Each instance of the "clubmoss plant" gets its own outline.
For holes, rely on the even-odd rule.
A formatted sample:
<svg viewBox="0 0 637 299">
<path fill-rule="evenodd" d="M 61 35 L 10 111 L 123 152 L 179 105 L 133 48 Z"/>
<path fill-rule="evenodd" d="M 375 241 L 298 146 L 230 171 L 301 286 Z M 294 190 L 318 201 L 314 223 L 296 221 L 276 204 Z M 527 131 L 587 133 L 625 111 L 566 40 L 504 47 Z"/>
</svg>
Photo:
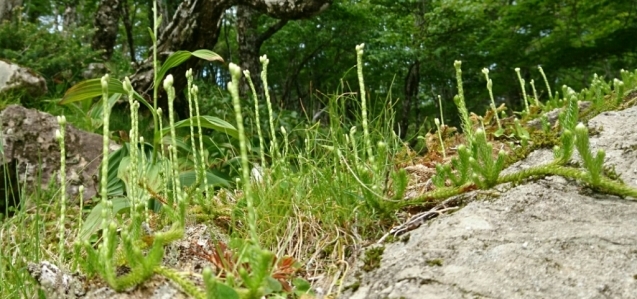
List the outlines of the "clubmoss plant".
<svg viewBox="0 0 637 299">
<path fill-rule="evenodd" d="M 170 172 L 172 176 L 173 192 L 174 201 L 176 202 L 179 210 L 179 219 L 182 229 L 185 224 L 186 202 L 179 177 L 178 169 L 179 169 L 177 153 L 177 140 L 175 128 L 175 120 L 174 101 L 176 97 L 173 85 L 173 79 L 172 75 L 168 75 L 164 81 L 164 88 L 167 92 L 168 98 L 170 129 L 171 139 L 170 154 L 172 165 L 171 164 L 172 171 Z"/>
<path fill-rule="evenodd" d="M 362 166 L 359 163 L 359 157 L 358 150 L 359 150 L 357 145 L 356 134 L 357 128 L 356 126 L 352 126 L 349 132 L 349 138 L 351 145 L 354 158 L 353 160 L 354 162 L 355 169 L 360 169 L 358 168 Z"/>
<path fill-rule="evenodd" d="M 187 98 L 189 109 L 189 124 L 190 132 L 191 150 L 193 157 L 194 167 L 196 175 L 196 179 L 195 186 L 199 186 L 205 173 L 201 173 L 201 164 L 203 164 L 203 156 L 202 158 L 203 151 L 197 150 L 197 144 L 195 138 L 196 138 L 195 131 L 195 117 L 199 122 L 199 113 L 195 114 L 194 111 L 193 95 L 192 91 L 193 81 L 192 69 L 186 70 L 187 86 Z"/>
<path fill-rule="evenodd" d="M 473 169 L 472 170 L 473 174 L 472 179 L 476 185 L 482 189 L 487 189 L 496 185 L 498 180 L 499 175 L 503 168 L 506 157 L 505 151 L 500 150 L 496 159 L 493 158 L 493 148 L 486 138 L 486 133 L 481 128 L 475 131 L 475 146 L 476 152 L 474 157 L 470 157 L 469 160 Z"/>
<path fill-rule="evenodd" d="M 64 260 L 65 250 L 65 240 L 66 242 L 65 232 L 66 200 L 67 202 L 66 191 L 66 163 L 65 134 L 66 120 L 65 116 L 58 116 L 57 119 L 59 126 L 59 130 L 56 130 L 55 134 L 60 146 L 60 170 L 59 174 L 60 186 L 60 203 L 59 201 L 60 208 L 59 221 L 58 225 L 59 231 L 58 236 L 59 240 L 58 253 L 60 260 Z"/>
<path fill-rule="evenodd" d="M 548 81 L 544 71 L 542 67 L 540 66 L 538 66 L 538 69 L 541 74 L 544 81 L 546 85 L 547 90 L 549 98 L 550 99 L 554 98 L 550 87 L 549 81 Z"/>
<path fill-rule="evenodd" d="M 591 151 L 590 147 L 588 135 L 588 130 L 584 124 L 580 123 L 575 128 L 576 141 L 575 144 L 579 152 L 588 175 L 593 185 L 598 185 L 600 182 L 600 177 L 603 172 L 603 166 L 605 155 L 605 151 L 600 149 L 594 157 Z"/>
<path fill-rule="evenodd" d="M 533 78 L 530 82 L 530 84 L 532 88 L 534 102 L 533 104 L 538 107 L 540 106 L 540 104 L 536 88 L 534 82 Z"/>
<path fill-rule="evenodd" d="M 466 137 L 468 147 L 472 149 L 473 138 L 472 123 L 469 117 L 468 109 L 466 107 L 463 88 L 462 73 L 461 66 L 462 62 L 457 60 L 453 63 L 456 70 L 456 74 L 458 94 L 453 99 L 457 107 L 461 117 L 462 129 Z"/>
<path fill-rule="evenodd" d="M 228 83 L 228 90 L 232 97 L 236 121 L 239 134 L 241 165 L 242 182 L 243 192 L 246 200 L 248 212 L 248 221 L 249 232 L 251 240 L 254 244 L 258 244 L 259 240 L 256 227 L 256 214 L 252 194 L 252 187 L 250 179 L 246 137 L 243 122 L 243 117 L 241 109 L 239 94 L 239 83 L 241 76 L 241 71 L 240 67 L 230 62 L 229 69 L 232 77 L 232 81 Z M 264 61 L 264 72 L 267 65 L 267 57 Z M 271 125 L 273 126 L 272 114 L 271 116 Z M 274 130 L 272 134 L 274 137 Z"/>
<path fill-rule="evenodd" d="M 278 145 L 276 136 L 276 132 L 274 124 L 274 119 L 271 101 L 269 91 L 267 87 L 267 67 L 269 63 L 269 60 L 265 54 L 259 58 L 262 65 L 261 79 L 263 83 L 268 113 L 269 115 L 269 119 L 271 138 L 270 151 L 270 155 L 273 160 L 280 158 L 280 154 L 278 150 Z"/>
<path fill-rule="evenodd" d="M 103 113 L 103 150 L 102 152 L 103 158 L 101 170 L 101 179 L 100 183 L 101 189 L 100 193 L 102 197 L 102 201 L 107 207 L 104 212 L 103 218 L 110 220 L 111 216 L 109 213 L 108 208 L 111 204 L 107 194 L 108 176 L 108 167 L 109 145 L 110 141 L 108 136 L 110 131 L 109 131 L 110 107 L 108 104 L 108 85 L 109 75 L 107 74 L 101 78 L 102 91 Z M 105 229 L 107 225 L 106 220 L 103 224 Z"/>
<path fill-rule="evenodd" d="M 621 81 L 617 79 L 616 79 L 612 82 L 614 83 L 615 99 L 615 107 L 619 107 L 623 101 L 624 87 L 624 82 Z"/>
<path fill-rule="evenodd" d="M 266 167 L 265 152 L 265 144 L 262 132 L 260 120 L 260 115 L 259 111 L 260 111 L 258 103 L 258 98 L 255 87 L 251 78 L 249 70 L 244 70 L 244 77 L 247 79 L 252 92 L 254 105 L 255 117 L 255 121 L 257 129 L 257 132 L 259 140 L 259 148 L 260 160 L 261 166 Z"/>
<path fill-rule="evenodd" d="M 444 116 L 442 102 L 441 95 L 438 95 L 438 101 L 440 112 L 440 118 L 441 126 L 443 126 L 445 125 L 444 120 Z"/>
<path fill-rule="evenodd" d="M 497 123 L 498 129 L 498 130 L 502 130 L 502 128 L 500 120 L 494 98 L 493 93 L 492 87 L 493 83 L 491 79 L 489 77 L 489 69 L 483 67 L 482 72 L 485 76 L 486 81 L 487 83 L 487 87 L 489 94 L 491 102 L 490 107 L 492 110 Z"/>
<path fill-rule="evenodd" d="M 367 153 L 367 158 L 372 165 L 374 162 L 374 157 L 372 149 L 368 122 L 366 93 L 365 88 L 363 72 L 363 56 L 365 43 L 356 46 L 357 60 L 357 72 L 360 90 L 359 89 L 360 94 L 361 104 L 362 118 L 361 118 L 363 130 L 363 137 Z"/>
<path fill-rule="evenodd" d="M 574 148 L 574 139 L 573 132 L 578 121 L 579 109 L 577 102 L 577 96 L 573 93 L 569 93 L 564 110 L 560 112 L 558 116 L 560 125 L 562 129 L 561 141 L 562 145 L 561 147 L 557 146 L 554 149 L 554 155 L 558 164 L 563 164 L 568 162 L 572 155 Z"/>
<path fill-rule="evenodd" d="M 515 71 L 517 75 L 520 85 L 522 93 L 525 106 L 525 108 L 524 112 L 528 114 L 530 112 L 528 100 L 525 87 L 525 81 L 521 76 L 520 72 L 520 68 L 515 68 Z"/>
<path fill-rule="evenodd" d="M 444 140 L 442 136 L 442 132 L 440 124 L 440 120 L 437 118 L 435 118 L 434 121 L 435 124 L 437 129 L 437 133 L 441 147 L 442 155 L 443 155 L 443 159 L 446 159 L 446 151 L 444 143 Z"/>
<path fill-rule="evenodd" d="M 519 119 L 515 118 L 514 123 L 514 130 L 515 134 L 519 139 L 523 147 L 527 147 L 530 139 L 530 134 L 526 128 L 522 126 Z"/>
<path fill-rule="evenodd" d="M 472 176 L 472 166 L 470 161 L 472 153 L 466 145 L 460 144 L 457 150 L 459 156 L 452 158 L 451 165 L 447 164 L 436 164 L 436 174 L 432 178 L 432 182 L 439 188 L 445 187 L 448 179 L 451 182 L 453 187 L 459 187 L 468 183 Z"/>
<path fill-rule="evenodd" d="M 140 223 L 143 219 L 138 207 L 146 206 L 141 200 L 141 193 L 139 188 L 137 187 L 138 183 L 143 176 L 140 175 L 140 169 L 145 167 L 139 167 L 141 163 L 139 163 L 140 153 L 138 146 L 139 134 L 138 116 L 139 102 L 136 101 L 134 97 L 134 91 L 129 78 L 125 77 L 123 84 L 122 83 L 124 91 L 127 91 L 131 117 L 131 127 L 129 135 L 130 140 L 129 147 L 129 156 L 128 173 L 129 187 L 126 193 L 129 195 L 131 208 L 130 213 L 133 223 Z M 140 155 L 144 155 L 142 151 Z"/>
</svg>

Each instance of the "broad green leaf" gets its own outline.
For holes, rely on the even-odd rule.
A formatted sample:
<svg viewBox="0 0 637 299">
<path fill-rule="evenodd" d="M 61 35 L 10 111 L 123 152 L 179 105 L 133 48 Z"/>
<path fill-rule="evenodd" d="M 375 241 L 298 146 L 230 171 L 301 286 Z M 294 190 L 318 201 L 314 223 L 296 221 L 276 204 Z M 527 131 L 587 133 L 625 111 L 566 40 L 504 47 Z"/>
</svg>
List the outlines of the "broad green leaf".
<svg viewBox="0 0 637 299">
<path fill-rule="evenodd" d="M 210 61 L 223 61 L 223 59 L 217 54 L 209 50 L 205 50 L 201 49 L 194 52 L 184 51 L 177 51 L 170 55 L 162 65 L 157 73 L 156 82 L 155 81 L 156 86 L 160 86 L 159 85 L 169 70 L 181 64 L 193 56 Z"/>
<path fill-rule="evenodd" d="M 239 135 L 237 129 L 231 124 L 219 118 L 211 116 L 205 116 L 193 117 L 193 123 L 196 127 L 197 122 L 197 118 L 199 118 L 201 122 L 201 126 L 204 128 L 212 129 L 226 134 L 235 138 L 238 138 Z M 190 123 L 189 119 L 185 119 L 175 123 L 175 128 L 189 127 Z M 169 134 L 171 128 L 167 127 L 162 130 L 162 135 Z"/>
<path fill-rule="evenodd" d="M 190 141 L 191 140 L 185 140 L 187 141 L 182 140 L 179 135 L 177 136 L 176 145 L 178 150 L 183 151 L 187 153 L 191 152 Z M 169 136 L 164 136 L 162 139 L 163 144 L 167 146 L 168 146 L 172 145 L 171 137 Z"/>
<path fill-rule="evenodd" d="M 196 171 L 187 171 L 179 174 L 180 182 L 183 186 L 192 186 L 196 181 Z M 228 187 L 230 182 L 212 173 L 207 171 L 206 176 L 208 184 L 212 186 L 223 186 Z M 203 183 L 202 181 L 200 187 L 203 188 Z"/>
<path fill-rule="evenodd" d="M 152 29 L 153 28 L 148 27 L 149 34 L 153 43 L 156 43 L 156 38 Z"/>
<path fill-rule="evenodd" d="M 282 291 L 282 287 L 281 283 L 277 280 L 269 276 L 265 279 L 266 290 L 266 294 L 278 293 Z"/>
<path fill-rule="evenodd" d="M 209 292 L 208 293 L 208 298 L 221 299 L 237 299 L 241 298 L 235 289 L 227 285 L 216 280 L 214 277 L 212 281 L 208 283 L 213 285 L 208 287 Z"/>
<path fill-rule="evenodd" d="M 295 287 L 295 292 L 298 294 L 302 294 L 311 292 L 311 284 L 307 281 L 305 279 L 299 278 L 297 277 L 292 280 L 292 283 Z"/>
<path fill-rule="evenodd" d="M 221 56 L 209 50 L 204 49 L 200 49 L 193 52 L 192 51 L 192 55 L 201 59 L 207 60 L 210 61 L 219 61 L 224 62 L 224 61 Z"/>
<path fill-rule="evenodd" d="M 83 224 L 82 229 L 80 233 L 80 240 L 84 241 L 89 239 L 91 235 L 101 228 L 102 220 L 102 211 L 105 207 L 104 202 L 100 202 L 95 206 L 94 206 L 90 213 Z M 130 207 L 128 198 L 121 196 L 119 197 L 115 197 L 111 199 L 112 204 L 112 213 L 116 214 L 121 211 Z"/>
<path fill-rule="evenodd" d="M 118 177 L 119 168 L 122 161 L 124 159 L 128 156 L 128 150 L 127 146 L 123 146 L 120 149 L 113 152 L 109 155 L 109 163 L 107 181 L 107 196 L 113 196 L 124 195 L 125 186 L 123 181 Z"/>
<path fill-rule="evenodd" d="M 75 102 L 102 96 L 101 78 L 96 78 L 83 81 L 69 88 L 62 99 L 59 103 L 60 105 L 64 105 Z M 123 94 L 127 93 L 123 90 L 122 82 L 117 79 L 111 77 L 108 81 L 108 90 L 109 94 L 115 93 L 119 93 Z"/>
<path fill-rule="evenodd" d="M 96 78 L 83 81 L 68 89 L 61 101 L 57 104 L 64 105 L 75 102 L 102 96 L 101 78 Z M 123 88 L 122 82 L 120 80 L 110 77 L 108 83 L 108 91 L 109 95 L 118 93 L 121 94 L 128 94 Z M 151 111 L 153 111 L 153 106 L 148 103 L 143 97 L 136 92 L 134 92 L 134 98 L 147 107 Z"/>
<path fill-rule="evenodd" d="M 93 107 L 90 112 L 90 117 L 94 125 L 94 126 L 93 130 L 99 127 L 103 124 L 103 107 L 102 100 L 98 101 Z M 108 105 L 111 110 L 112 108 L 117 101 L 121 98 L 122 94 L 118 93 L 117 93 L 110 95 L 110 96 L 108 100 Z"/>
</svg>

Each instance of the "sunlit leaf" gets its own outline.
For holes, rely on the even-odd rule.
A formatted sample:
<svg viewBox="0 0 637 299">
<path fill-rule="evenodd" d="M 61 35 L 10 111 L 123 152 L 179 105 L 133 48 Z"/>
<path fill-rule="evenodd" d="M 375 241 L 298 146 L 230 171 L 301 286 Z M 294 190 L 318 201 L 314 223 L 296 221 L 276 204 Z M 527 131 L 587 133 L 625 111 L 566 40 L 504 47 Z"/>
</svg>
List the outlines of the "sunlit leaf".
<svg viewBox="0 0 637 299">
<path fill-rule="evenodd" d="M 95 104 L 91 110 L 89 116 L 92 120 L 93 125 L 94 125 L 93 129 L 95 129 L 99 127 L 103 124 L 103 104 L 101 99 L 100 101 Z M 108 100 L 108 105 L 112 110 L 112 108 L 117 101 L 121 98 L 122 94 L 118 93 L 117 93 L 110 95 L 110 96 Z"/>
<path fill-rule="evenodd" d="M 195 126 L 197 125 L 197 117 L 201 122 L 201 126 L 204 128 L 212 129 L 216 131 L 224 133 L 235 138 L 238 138 L 238 132 L 236 128 L 231 124 L 219 118 L 211 116 L 202 116 L 196 117 L 196 116 L 192 118 Z M 175 128 L 189 127 L 190 123 L 189 119 L 185 119 L 175 123 Z M 170 132 L 170 128 L 164 128 L 161 135 L 165 135 Z"/>
<path fill-rule="evenodd" d="M 102 211 L 105 207 L 104 202 L 100 202 L 94 206 L 90 213 L 83 224 L 82 229 L 80 233 L 80 240 L 84 241 L 89 239 L 91 235 L 101 228 L 102 224 Z M 112 204 L 112 213 L 116 214 L 121 211 L 130 207 L 128 198 L 121 196 L 123 197 L 115 197 L 111 199 Z"/>
<path fill-rule="evenodd" d="M 101 78 L 96 78 L 83 81 L 68 89 L 63 98 L 57 104 L 63 105 L 102 96 Z M 119 80 L 111 77 L 108 81 L 108 94 L 110 95 L 119 93 L 120 94 L 128 94 L 123 88 L 122 82 Z M 152 111 L 153 111 L 153 107 L 140 95 L 136 92 L 134 92 L 134 98 Z"/>
<path fill-rule="evenodd" d="M 210 172 L 206 172 L 206 176 L 208 183 L 208 185 L 213 186 L 221 186 L 228 187 L 230 182 Z M 192 186 L 196 181 L 196 171 L 188 171 L 180 174 L 179 176 L 182 186 Z M 203 181 L 199 187 L 204 188 Z"/>
<path fill-rule="evenodd" d="M 155 85 L 159 85 L 169 70 L 181 64 L 193 56 L 206 60 L 211 61 L 223 61 L 223 59 L 217 54 L 209 50 L 205 50 L 201 49 L 193 52 L 185 51 L 177 51 L 170 55 L 162 65 L 157 74 Z"/>
</svg>

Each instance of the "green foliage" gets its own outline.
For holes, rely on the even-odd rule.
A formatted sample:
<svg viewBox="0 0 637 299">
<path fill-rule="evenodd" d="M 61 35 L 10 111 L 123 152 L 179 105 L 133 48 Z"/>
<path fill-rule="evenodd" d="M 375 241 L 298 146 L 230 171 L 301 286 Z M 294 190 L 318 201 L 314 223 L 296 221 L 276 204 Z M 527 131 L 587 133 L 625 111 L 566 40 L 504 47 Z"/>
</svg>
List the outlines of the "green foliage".
<svg viewBox="0 0 637 299">
<path fill-rule="evenodd" d="M 482 189 L 487 189 L 495 186 L 498 182 L 498 178 L 500 173 L 503 168 L 506 157 L 505 151 L 501 150 L 499 151 L 496 159 L 493 158 L 493 148 L 486 138 L 486 134 L 482 129 L 478 129 L 474 134 L 475 140 L 474 148 L 475 152 L 473 156 L 468 159 L 472 167 L 473 174 L 472 179 L 475 184 Z"/>
<path fill-rule="evenodd" d="M 82 74 L 90 62 L 94 62 L 98 54 L 92 51 L 87 41 L 90 36 L 90 30 L 85 27 L 80 27 L 64 33 L 56 31 L 52 31 L 48 28 L 27 22 L 11 22 L 0 25 L 0 58 L 28 67 L 44 77 L 46 81 L 49 92 L 46 96 L 51 97 L 59 96 L 70 86 L 83 78 Z M 27 107 L 43 107 L 36 99 L 24 99 L 20 102 Z"/>
<path fill-rule="evenodd" d="M 588 129 L 581 123 L 576 126 L 575 130 L 576 140 L 575 144 L 578 151 L 579 152 L 588 175 L 593 185 L 598 185 L 600 181 L 601 176 L 603 173 L 603 166 L 605 154 L 604 150 L 599 150 L 595 156 L 591 153 L 588 135 Z"/>
<path fill-rule="evenodd" d="M 472 166 L 470 161 L 471 157 L 471 151 L 464 145 L 458 145 L 458 156 L 451 159 L 451 165 L 447 164 L 436 164 L 436 174 L 432 179 L 433 183 L 439 188 L 442 188 L 446 186 L 446 180 L 449 179 L 454 187 L 458 187 L 466 184 L 471 177 L 472 171 Z M 452 171 L 452 165 L 455 172 Z"/>
</svg>

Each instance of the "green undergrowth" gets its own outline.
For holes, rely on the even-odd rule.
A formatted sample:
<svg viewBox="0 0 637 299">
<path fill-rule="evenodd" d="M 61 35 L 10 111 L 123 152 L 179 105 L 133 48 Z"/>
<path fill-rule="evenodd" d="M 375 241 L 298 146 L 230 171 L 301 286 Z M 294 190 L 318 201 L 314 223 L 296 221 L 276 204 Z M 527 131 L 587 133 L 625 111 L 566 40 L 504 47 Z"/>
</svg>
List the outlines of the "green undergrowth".
<svg viewBox="0 0 637 299">
<path fill-rule="evenodd" d="M 461 62 L 455 62 L 458 93 L 453 100 L 460 114 L 462 135 L 449 127 L 437 120 L 438 129 L 421 164 L 436 165 L 436 174 L 430 178 L 434 187 L 418 196 L 404 199 L 411 179 L 399 161 L 408 148 L 393 132 L 393 99 L 387 99 L 381 114 L 371 114 L 365 89 L 363 63 L 364 45 L 357 46 L 358 93 L 346 92 L 344 85 L 336 94 L 324 96 L 328 114 L 327 122 L 286 128 L 276 118 L 266 87 L 265 99 L 239 100 L 238 83 L 242 76 L 251 77 L 231 63 L 232 80 L 228 86 L 234 110 L 233 121 L 199 114 L 199 93 L 191 71 L 186 74 L 191 115 L 188 119 L 176 122 L 172 104 L 176 96 L 168 70 L 193 56 L 213 61 L 221 58 L 207 50 L 175 52 L 162 66 L 156 65 L 155 96 L 160 83 L 168 93 L 169 112 L 150 104 L 133 89 L 129 81 L 107 77 L 82 82 L 70 89 L 60 103 L 88 108 L 86 122 L 104 135 L 104 159 L 101 164 L 99 193 L 86 208 L 69 205 L 63 187 L 55 192 L 27 195 L 13 217 L 3 220 L 0 232 L 0 297 L 34 298 L 41 292 L 26 271 L 27 263 L 48 260 L 69 271 L 80 271 L 91 282 L 101 281 L 117 291 L 126 291 L 156 275 L 165 276 L 193 298 L 294 298 L 312 294 L 308 278 L 322 273 L 329 281 L 329 293 L 340 293 L 342 277 L 350 272 L 347 261 L 360 248 L 378 239 L 393 226 L 401 223 L 403 211 L 427 208 L 453 196 L 477 189 L 486 190 L 503 183 L 517 183 L 552 174 L 579 181 L 594 190 L 635 200 L 637 191 L 620 182 L 604 162 L 605 151 L 591 152 L 588 129 L 582 122 L 603 111 L 620 109 L 633 105 L 637 73 L 622 71 L 622 79 L 608 83 L 596 76 L 590 88 L 577 93 L 566 87 L 553 95 L 547 84 L 548 100 L 540 101 L 535 90 L 528 97 L 521 77 L 525 108 L 521 113 L 506 114 L 506 108 L 492 102 L 486 116 L 471 115 L 465 106 Z M 161 264 L 174 242 L 187 237 L 187 228 L 202 223 L 214 228 L 216 236 L 194 256 L 208 261 L 198 280 L 192 280 L 179 269 Z M 131 130 L 121 137 L 122 149 L 109 153 L 108 145 L 113 136 L 110 114 L 114 103 L 122 98 L 129 102 Z M 555 159 L 550 163 L 503 176 L 502 169 L 538 148 L 553 148 Z M 379 266 L 382 250 L 369 252 L 365 261 L 370 270 Z M 64 156 L 64 117 L 60 117 L 59 145 Z M 261 57 L 263 86 L 267 86 L 267 56 Z M 152 112 L 145 124 L 139 117 L 140 104 Z M 561 108 L 557 122 L 550 123 L 545 114 Z M 587 110 L 580 110 L 578 101 L 592 102 Z M 98 96 L 101 100 L 96 105 L 83 102 Z M 489 92 L 493 86 L 486 70 L 485 77 Z M 582 159 L 574 164 L 572 157 L 576 151 Z M 541 125 L 531 128 L 532 120 L 539 120 Z M 246 123 L 253 123 L 257 128 L 245 128 Z M 354 110 L 355 119 L 346 118 Z M 139 131 L 150 127 L 152 132 Z"/>
</svg>

